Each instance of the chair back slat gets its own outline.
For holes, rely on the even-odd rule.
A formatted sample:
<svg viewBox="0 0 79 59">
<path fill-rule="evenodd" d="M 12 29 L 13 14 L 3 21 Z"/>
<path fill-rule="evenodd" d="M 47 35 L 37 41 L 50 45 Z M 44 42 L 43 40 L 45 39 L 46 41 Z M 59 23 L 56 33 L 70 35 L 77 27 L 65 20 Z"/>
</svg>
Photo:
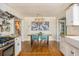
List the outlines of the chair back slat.
<svg viewBox="0 0 79 59">
<path fill-rule="evenodd" d="M 43 40 L 48 40 L 49 38 L 49 36 L 47 35 L 44 35 L 40 36 L 40 39 Z"/>
<path fill-rule="evenodd" d="M 32 35 L 32 40 L 39 40 L 39 36 L 37 35 Z"/>
</svg>

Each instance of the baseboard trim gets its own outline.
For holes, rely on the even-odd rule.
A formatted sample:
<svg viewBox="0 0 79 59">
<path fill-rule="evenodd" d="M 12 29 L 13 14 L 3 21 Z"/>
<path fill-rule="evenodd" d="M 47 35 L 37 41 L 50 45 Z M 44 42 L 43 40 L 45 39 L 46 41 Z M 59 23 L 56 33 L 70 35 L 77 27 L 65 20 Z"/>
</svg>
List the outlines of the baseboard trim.
<svg viewBox="0 0 79 59">
<path fill-rule="evenodd" d="M 16 56 L 20 56 L 21 52 L 21 50 L 18 55 Z"/>
<path fill-rule="evenodd" d="M 59 52 L 63 55 L 61 56 L 65 56 L 61 51 Z"/>
</svg>

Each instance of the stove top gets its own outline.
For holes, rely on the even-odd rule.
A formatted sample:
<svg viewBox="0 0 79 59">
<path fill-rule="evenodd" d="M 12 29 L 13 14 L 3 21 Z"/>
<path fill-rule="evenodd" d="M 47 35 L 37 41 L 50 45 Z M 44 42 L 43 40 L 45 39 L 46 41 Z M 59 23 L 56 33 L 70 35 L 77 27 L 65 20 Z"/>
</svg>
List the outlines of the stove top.
<svg viewBox="0 0 79 59">
<path fill-rule="evenodd" d="M 8 37 L 0 37 L 0 47 L 2 47 L 13 42 L 14 40 L 14 38 Z"/>
</svg>

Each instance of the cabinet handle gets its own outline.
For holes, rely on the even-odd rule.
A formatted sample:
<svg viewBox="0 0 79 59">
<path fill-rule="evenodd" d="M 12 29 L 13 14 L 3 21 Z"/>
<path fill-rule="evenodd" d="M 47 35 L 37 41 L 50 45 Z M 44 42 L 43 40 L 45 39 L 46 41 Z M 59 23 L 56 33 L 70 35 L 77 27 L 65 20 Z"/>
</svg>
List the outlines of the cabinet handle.
<svg viewBox="0 0 79 59">
<path fill-rule="evenodd" d="M 17 45 L 19 46 L 21 44 L 18 43 Z"/>
<path fill-rule="evenodd" d="M 73 50 L 72 52 L 71 50 L 71 54 L 74 54 Z"/>
</svg>

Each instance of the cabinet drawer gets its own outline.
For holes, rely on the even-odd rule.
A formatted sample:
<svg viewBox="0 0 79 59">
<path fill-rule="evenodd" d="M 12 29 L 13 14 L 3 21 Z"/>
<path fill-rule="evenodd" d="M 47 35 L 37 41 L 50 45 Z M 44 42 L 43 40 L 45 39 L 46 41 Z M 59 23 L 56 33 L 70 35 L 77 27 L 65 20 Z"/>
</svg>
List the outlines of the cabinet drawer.
<svg viewBox="0 0 79 59">
<path fill-rule="evenodd" d="M 67 52 L 66 50 L 66 56 L 74 56 L 75 55 L 75 51 L 74 47 L 70 46 L 72 45 L 66 44 L 67 47 L 66 48 Z"/>
</svg>

